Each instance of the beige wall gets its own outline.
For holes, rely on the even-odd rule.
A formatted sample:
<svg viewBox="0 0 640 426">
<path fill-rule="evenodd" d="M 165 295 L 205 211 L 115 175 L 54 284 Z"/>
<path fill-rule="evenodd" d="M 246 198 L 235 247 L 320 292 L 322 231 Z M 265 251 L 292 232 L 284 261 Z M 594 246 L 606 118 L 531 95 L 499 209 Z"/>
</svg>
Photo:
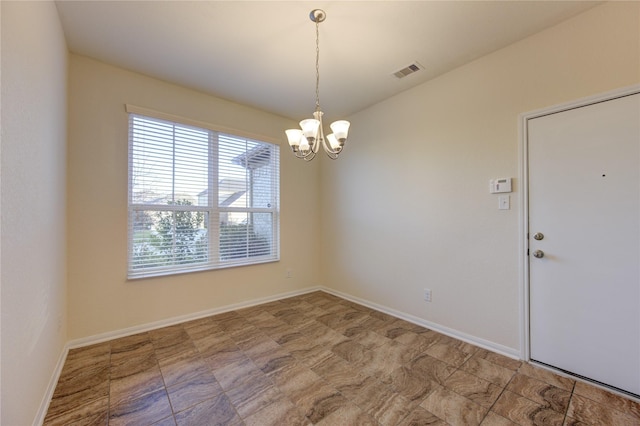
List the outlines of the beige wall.
<svg viewBox="0 0 640 426">
<path fill-rule="evenodd" d="M 319 239 L 317 226 L 307 226 L 305 221 L 317 222 L 319 195 L 319 166 L 297 161 L 289 154 L 283 130 L 296 125 L 291 120 L 229 102 L 76 55 L 71 55 L 70 62 L 68 171 L 69 337 L 73 340 L 209 310 L 219 307 L 297 290 L 319 284 Z M 124 108 L 127 103 L 212 124 L 240 130 L 285 143 L 281 149 L 281 262 L 147 279 L 127 281 L 127 191 L 128 119 Z M 293 269 L 293 278 L 285 278 L 287 268 Z"/>
<path fill-rule="evenodd" d="M 322 282 L 332 288 L 420 318 L 488 342 L 507 353 L 520 354 L 519 246 L 519 200 L 523 191 L 517 178 L 511 198 L 511 211 L 497 210 L 497 196 L 488 192 L 489 178 L 518 177 L 518 114 L 640 82 L 640 3 L 608 3 L 467 65 L 352 116 L 349 146 L 338 162 L 322 162 L 321 178 L 323 219 L 322 256 Z M 433 303 L 422 301 L 422 291 L 425 286 L 433 290 Z"/>
<path fill-rule="evenodd" d="M 67 49 L 55 6 L 52 2 L 4 2 L 0 4 L 1 12 L 1 223 L 1 355 L 1 425 L 28 425 L 34 421 L 66 341 L 66 279 L 65 178 Z"/>
</svg>

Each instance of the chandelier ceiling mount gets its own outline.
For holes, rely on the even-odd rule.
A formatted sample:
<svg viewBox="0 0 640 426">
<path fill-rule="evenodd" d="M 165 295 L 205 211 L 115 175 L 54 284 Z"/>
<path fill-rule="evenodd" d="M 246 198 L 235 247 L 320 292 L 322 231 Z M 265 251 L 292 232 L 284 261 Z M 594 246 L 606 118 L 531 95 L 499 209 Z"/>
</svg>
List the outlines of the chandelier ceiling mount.
<svg viewBox="0 0 640 426">
<path fill-rule="evenodd" d="M 320 23 L 324 21 L 326 18 L 326 14 L 323 10 L 319 9 L 315 9 L 310 12 L 309 16 L 311 20 L 312 21 L 316 23 Z"/>
</svg>

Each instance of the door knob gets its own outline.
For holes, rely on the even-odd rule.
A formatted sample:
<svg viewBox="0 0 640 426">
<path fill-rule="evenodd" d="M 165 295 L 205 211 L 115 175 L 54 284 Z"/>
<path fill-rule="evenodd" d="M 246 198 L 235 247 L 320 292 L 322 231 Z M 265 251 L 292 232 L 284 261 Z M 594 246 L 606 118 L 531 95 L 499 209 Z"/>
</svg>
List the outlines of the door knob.
<svg viewBox="0 0 640 426">
<path fill-rule="evenodd" d="M 544 256 L 544 252 L 541 250 L 537 250 L 533 252 L 533 256 L 537 258 L 543 258 Z"/>
<path fill-rule="evenodd" d="M 541 240 L 545 237 L 544 236 L 542 233 L 538 232 L 534 234 L 533 237 L 536 240 Z"/>
</svg>

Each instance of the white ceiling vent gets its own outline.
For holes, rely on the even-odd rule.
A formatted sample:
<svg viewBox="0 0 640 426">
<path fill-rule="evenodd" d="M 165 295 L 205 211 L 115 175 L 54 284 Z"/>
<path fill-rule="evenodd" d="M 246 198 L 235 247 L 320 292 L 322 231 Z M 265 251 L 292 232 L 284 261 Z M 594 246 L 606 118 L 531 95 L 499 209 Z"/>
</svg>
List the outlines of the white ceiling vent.
<svg viewBox="0 0 640 426">
<path fill-rule="evenodd" d="M 401 79 L 420 70 L 424 68 L 424 67 L 417 62 L 415 62 L 393 73 L 393 75 L 399 79 Z"/>
</svg>

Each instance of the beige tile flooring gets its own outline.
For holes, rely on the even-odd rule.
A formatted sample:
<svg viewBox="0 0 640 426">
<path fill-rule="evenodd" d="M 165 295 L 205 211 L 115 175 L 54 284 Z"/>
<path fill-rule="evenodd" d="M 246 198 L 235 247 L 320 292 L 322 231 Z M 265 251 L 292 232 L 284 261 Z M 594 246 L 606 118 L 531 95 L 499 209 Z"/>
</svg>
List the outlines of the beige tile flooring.
<svg viewBox="0 0 640 426">
<path fill-rule="evenodd" d="M 311 425 L 583 425 L 640 425 L 640 404 L 593 387 L 497 354 L 323 292 L 315 292 L 274 302 L 200 319 L 70 351 L 46 416 L 45 425 Z"/>
</svg>

